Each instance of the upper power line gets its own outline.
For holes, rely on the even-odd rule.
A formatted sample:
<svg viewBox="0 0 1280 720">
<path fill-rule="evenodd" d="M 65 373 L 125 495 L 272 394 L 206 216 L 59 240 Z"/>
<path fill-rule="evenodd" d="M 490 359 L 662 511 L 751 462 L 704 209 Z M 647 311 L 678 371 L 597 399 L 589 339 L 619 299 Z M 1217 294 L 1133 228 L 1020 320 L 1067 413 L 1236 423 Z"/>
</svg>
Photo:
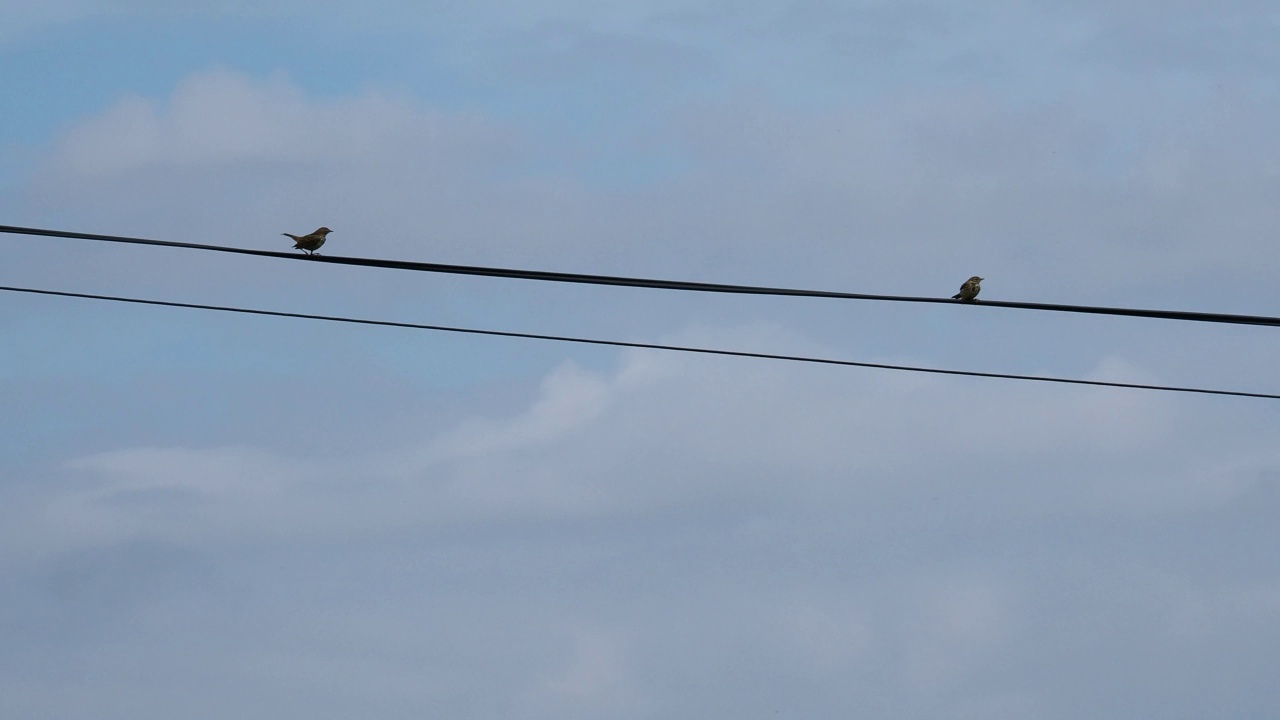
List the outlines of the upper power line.
<svg viewBox="0 0 1280 720">
<path fill-rule="evenodd" d="M 1280 394 L 1273 394 L 1203 388 L 1132 383 L 935 368 L 792 355 L 586 338 L 566 336 L 468 328 L 335 316 L 277 311 L 228 306 L 188 303 L 18 287 L 0 286 L 1 291 L 146 305 L 342 323 L 539 340 L 592 345 L 659 350 L 722 356 L 727 356 L 922 373 L 1091 386 L 1280 400 Z"/>
<path fill-rule="evenodd" d="M 14 226 L 0 225 L 0 233 L 79 239 L 103 242 L 169 247 L 333 264 L 452 274 L 520 279 L 554 282 L 734 294 L 806 297 L 912 303 L 958 304 L 957 300 L 946 297 L 920 297 L 668 280 L 648 278 L 560 272 L 324 255 L 309 255 L 204 244 Z M 1280 317 L 1232 314 L 986 300 L 967 305 L 1046 311 L 1134 317 L 1213 323 L 1254 325 L 1280 327 Z"/>
</svg>

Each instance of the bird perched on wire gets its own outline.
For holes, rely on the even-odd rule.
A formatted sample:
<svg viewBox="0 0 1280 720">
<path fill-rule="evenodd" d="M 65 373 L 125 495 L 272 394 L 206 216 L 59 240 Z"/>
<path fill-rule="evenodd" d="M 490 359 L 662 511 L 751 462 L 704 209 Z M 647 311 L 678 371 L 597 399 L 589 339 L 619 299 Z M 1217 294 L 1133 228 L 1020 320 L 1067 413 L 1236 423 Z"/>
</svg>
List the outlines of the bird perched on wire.
<svg viewBox="0 0 1280 720">
<path fill-rule="evenodd" d="M 313 254 L 325 243 L 326 237 L 332 231 L 326 227 L 321 227 L 312 233 L 300 236 L 287 233 L 281 233 L 295 241 L 294 249 L 300 249 L 309 254 Z"/>
<path fill-rule="evenodd" d="M 973 276 L 963 283 L 958 293 L 951 298 L 965 302 L 971 302 L 975 301 L 981 289 L 980 284 L 984 278 L 977 276 Z"/>
</svg>

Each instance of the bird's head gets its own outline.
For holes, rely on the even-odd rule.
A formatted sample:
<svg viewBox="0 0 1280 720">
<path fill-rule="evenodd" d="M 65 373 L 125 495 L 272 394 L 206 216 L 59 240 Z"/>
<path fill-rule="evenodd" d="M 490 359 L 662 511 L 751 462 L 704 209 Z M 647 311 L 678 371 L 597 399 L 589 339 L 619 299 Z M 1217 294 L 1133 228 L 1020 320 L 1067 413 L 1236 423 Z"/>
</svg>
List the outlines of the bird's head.
<svg viewBox="0 0 1280 720">
<path fill-rule="evenodd" d="M 312 234 L 318 235 L 325 236 L 333 231 L 326 227 L 321 227 Z"/>
<path fill-rule="evenodd" d="M 978 276 L 974 276 L 970 278 L 970 282 L 976 283 L 980 282 L 985 279 L 983 278 Z"/>
</svg>

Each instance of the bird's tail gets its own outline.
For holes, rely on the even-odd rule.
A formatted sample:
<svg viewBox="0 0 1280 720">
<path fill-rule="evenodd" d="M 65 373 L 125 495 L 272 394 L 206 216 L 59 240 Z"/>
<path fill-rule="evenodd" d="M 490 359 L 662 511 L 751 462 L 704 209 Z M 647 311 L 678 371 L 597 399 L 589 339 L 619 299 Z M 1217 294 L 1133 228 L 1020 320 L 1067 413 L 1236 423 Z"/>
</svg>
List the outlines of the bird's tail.
<svg viewBox="0 0 1280 720">
<path fill-rule="evenodd" d="M 957 293 L 957 294 L 952 296 L 952 299 L 960 299 L 961 297 L 961 293 Z"/>
<path fill-rule="evenodd" d="M 290 238 L 295 241 L 295 242 L 299 240 L 299 236 L 293 235 L 289 233 L 282 233 L 282 235 Z"/>
</svg>

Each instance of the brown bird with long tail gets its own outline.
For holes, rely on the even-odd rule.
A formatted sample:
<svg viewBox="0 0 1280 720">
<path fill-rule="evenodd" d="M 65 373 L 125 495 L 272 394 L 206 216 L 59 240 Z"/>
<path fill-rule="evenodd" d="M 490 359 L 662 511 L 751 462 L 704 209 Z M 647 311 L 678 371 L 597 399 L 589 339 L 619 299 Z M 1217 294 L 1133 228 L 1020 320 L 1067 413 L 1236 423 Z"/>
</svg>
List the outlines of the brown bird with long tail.
<svg viewBox="0 0 1280 720">
<path fill-rule="evenodd" d="M 326 227 L 321 227 L 312 233 L 300 236 L 287 233 L 281 233 L 295 241 L 294 249 L 300 249 L 309 254 L 313 254 L 325 243 L 327 235 L 332 231 Z"/>
</svg>

